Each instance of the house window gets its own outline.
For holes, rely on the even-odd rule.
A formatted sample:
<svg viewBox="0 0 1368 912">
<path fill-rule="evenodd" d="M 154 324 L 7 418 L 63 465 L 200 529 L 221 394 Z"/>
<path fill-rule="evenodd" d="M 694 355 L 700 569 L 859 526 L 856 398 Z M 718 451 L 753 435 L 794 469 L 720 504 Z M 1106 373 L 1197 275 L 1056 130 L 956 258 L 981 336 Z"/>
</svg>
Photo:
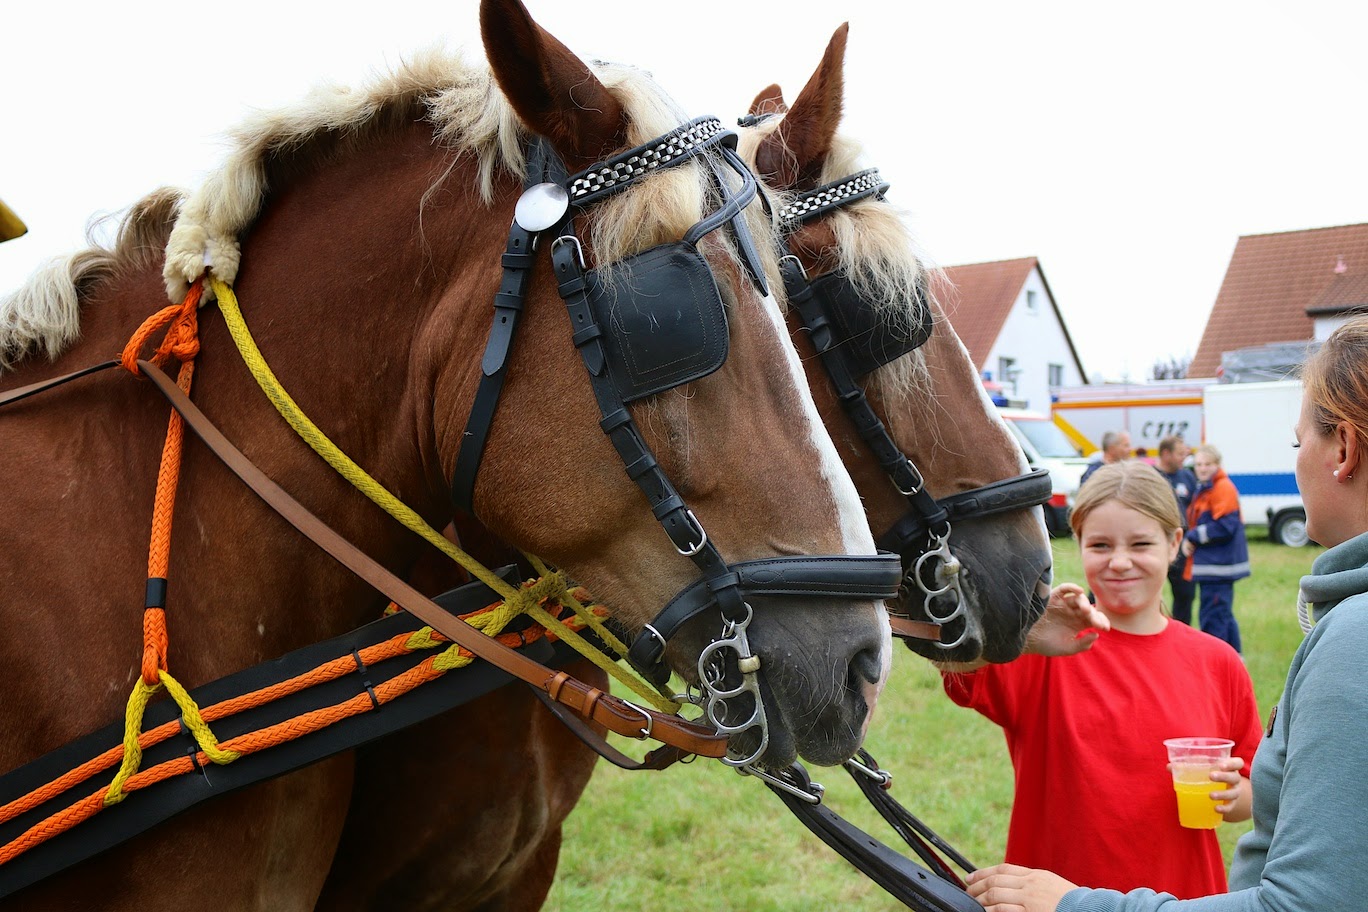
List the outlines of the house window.
<svg viewBox="0 0 1368 912">
<path fill-rule="evenodd" d="M 1048 385 L 1052 387 L 1059 387 L 1063 386 L 1063 382 L 1064 368 L 1062 364 L 1053 364 L 1048 364 Z"/>
<path fill-rule="evenodd" d="M 1017 380 L 1021 372 L 1020 368 L 1016 366 L 1016 359 L 1008 357 L 998 357 L 998 374 L 1002 385 L 1005 390 L 1010 389 L 1011 393 L 1015 396 Z"/>
<path fill-rule="evenodd" d="M 1038 307 L 1037 292 L 1033 290 L 1026 290 L 1026 307 L 1029 312 L 1036 312 Z"/>
</svg>

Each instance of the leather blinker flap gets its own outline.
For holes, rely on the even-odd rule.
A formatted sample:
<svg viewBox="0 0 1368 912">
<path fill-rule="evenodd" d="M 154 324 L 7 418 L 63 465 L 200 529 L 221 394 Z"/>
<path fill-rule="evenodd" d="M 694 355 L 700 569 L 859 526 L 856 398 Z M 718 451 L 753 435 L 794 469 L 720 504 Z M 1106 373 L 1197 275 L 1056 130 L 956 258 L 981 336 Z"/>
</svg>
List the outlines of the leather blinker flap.
<svg viewBox="0 0 1368 912">
<path fill-rule="evenodd" d="M 898 319 L 866 302 L 846 275 L 838 271 L 815 278 L 810 283 L 816 298 L 823 308 L 836 333 L 839 349 L 844 356 L 854 378 L 858 379 L 918 348 L 930 337 L 933 328 L 931 311 L 924 296 L 916 304 L 916 321 Z"/>
<path fill-rule="evenodd" d="M 614 264 L 610 269 L 588 272 L 589 302 L 596 323 L 605 330 L 603 338 L 609 374 L 624 402 L 631 402 L 707 376 L 721 367 L 728 355 L 729 339 L 725 308 L 707 262 L 691 244 L 682 243 L 664 244 Z"/>
</svg>

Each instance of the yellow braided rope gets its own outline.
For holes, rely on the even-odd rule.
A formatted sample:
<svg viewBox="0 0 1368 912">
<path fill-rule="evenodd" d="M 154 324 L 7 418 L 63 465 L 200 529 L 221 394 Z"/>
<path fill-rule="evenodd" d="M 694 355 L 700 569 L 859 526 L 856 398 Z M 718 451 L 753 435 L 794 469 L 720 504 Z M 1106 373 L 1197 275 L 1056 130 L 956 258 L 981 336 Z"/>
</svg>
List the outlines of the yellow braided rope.
<svg viewBox="0 0 1368 912">
<path fill-rule="evenodd" d="M 203 719 L 198 707 L 183 686 L 164 670 L 159 670 L 160 684 L 148 686 L 139 676 L 126 706 L 124 740 L 124 756 L 120 767 L 105 794 L 103 805 L 107 807 L 119 803 L 126 797 L 122 786 L 140 769 L 142 750 L 139 742 L 145 710 L 151 696 L 164 685 L 181 711 L 183 723 L 192 733 L 201 750 L 216 764 L 228 764 L 242 756 L 236 751 L 222 749 L 207 723 Z"/>
<path fill-rule="evenodd" d="M 233 290 L 221 280 L 210 275 L 210 281 L 231 336 L 253 377 L 277 410 L 308 445 L 351 484 L 407 528 L 424 538 L 501 596 L 513 613 L 528 613 L 545 625 L 548 619 L 558 635 L 588 659 L 662 711 L 678 712 L 680 704 L 651 690 L 649 686 L 541 609 L 537 604 L 545 595 L 533 597 L 534 589 L 522 590 L 509 585 L 438 532 L 346 455 L 310 420 L 284 389 L 266 362 L 246 325 Z M 600 622 L 569 596 L 572 608 L 613 648 L 624 656 L 627 650 Z M 540 561 L 528 555 L 544 578 L 557 580 L 557 598 L 568 597 L 564 578 L 558 573 L 549 575 Z"/>
</svg>

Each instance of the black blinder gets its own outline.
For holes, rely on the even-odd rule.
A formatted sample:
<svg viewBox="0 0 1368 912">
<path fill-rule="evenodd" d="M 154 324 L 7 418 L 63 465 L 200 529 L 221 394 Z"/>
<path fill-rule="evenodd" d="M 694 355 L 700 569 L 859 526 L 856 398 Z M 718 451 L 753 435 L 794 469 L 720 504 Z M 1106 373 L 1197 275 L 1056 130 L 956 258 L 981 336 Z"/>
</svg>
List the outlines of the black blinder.
<svg viewBox="0 0 1368 912">
<path fill-rule="evenodd" d="M 631 402 L 707 376 L 724 365 L 730 346 L 725 308 L 707 262 L 690 243 L 665 244 L 615 263 L 610 270 L 588 272 L 589 303 L 596 324 L 604 329 L 602 338 L 609 375 L 624 402 Z"/>
<path fill-rule="evenodd" d="M 836 336 L 837 350 L 841 352 L 855 379 L 868 375 L 877 369 L 918 348 L 928 340 L 933 329 L 932 316 L 925 294 L 919 294 L 915 325 L 908 319 L 896 317 L 875 308 L 865 301 L 847 276 L 838 271 L 818 277 L 810 282 L 815 298 L 821 304 Z"/>
</svg>

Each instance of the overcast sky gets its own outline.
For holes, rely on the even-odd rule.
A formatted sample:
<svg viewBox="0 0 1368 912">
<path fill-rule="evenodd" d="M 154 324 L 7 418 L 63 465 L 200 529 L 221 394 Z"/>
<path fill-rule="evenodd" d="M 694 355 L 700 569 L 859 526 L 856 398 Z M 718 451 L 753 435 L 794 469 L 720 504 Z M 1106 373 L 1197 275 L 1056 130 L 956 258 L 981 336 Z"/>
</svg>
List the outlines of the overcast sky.
<svg viewBox="0 0 1368 912">
<path fill-rule="evenodd" d="M 894 183 L 890 195 L 929 254 L 942 266 L 1037 255 L 1089 375 L 1142 379 L 1156 359 L 1193 353 L 1237 239 L 1241 235 L 1368 222 L 1367 2 L 1343 0 L 1098 3 L 693 0 L 652 5 L 562 0 L 526 0 L 533 16 L 579 54 L 646 66 L 691 113 L 735 118 L 763 86 L 778 81 L 792 99 L 815 67 L 834 28 L 849 20 L 845 132 L 864 141 L 870 162 Z M 80 247 L 91 217 L 120 210 L 160 185 L 196 186 L 223 156 L 223 134 L 251 110 L 293 102 L 320 80 L 355 83 L 436 42 L 480 57 L 476 0 L 315 5 L 305 14 L 287 2 L 74 4 L 53 0 L 6 18 L 0 37 L 0 196 L 30 225 L 29 236 L 0 245 L 0 295 L 19 285 L 39 262 Z"/>
</svg>

